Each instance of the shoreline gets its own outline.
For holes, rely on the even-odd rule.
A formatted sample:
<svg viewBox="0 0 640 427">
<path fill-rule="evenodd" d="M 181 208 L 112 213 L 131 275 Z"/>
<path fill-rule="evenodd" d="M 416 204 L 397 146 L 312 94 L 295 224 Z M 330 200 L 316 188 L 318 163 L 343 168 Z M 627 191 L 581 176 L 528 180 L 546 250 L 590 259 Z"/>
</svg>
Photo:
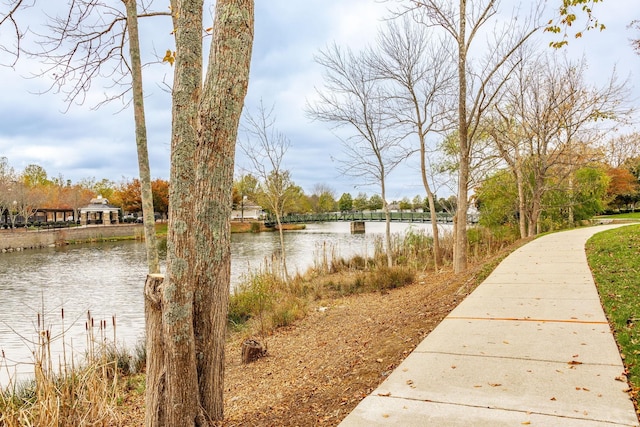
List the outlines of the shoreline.
<svg viewBox="0 0 640 427">
<path fill-rule="evenodd" d="M 122 240 L 144 240 L 144 230 L 142 224 L 129 224 L 124 223 L 115 225 L 89 225 L 73 227 L 42 230 L 38 229 L 34 230 L 17 229 L 9 230 L 0 230 L 0 253 L 19 252 L 25 250 L 69 245 L 73 244 L 103 242 Z M 231 233 L 272 232 L 278 230 L 274 227 L 265 227 L 263 221 L 231 221 Z M 284 224 L 283 230 L 300 230 L 305 229 L 306 225 L 302 224 Z M 166 235 L 166 222 L 155 228 L 158 237 Z"/>
</svg>

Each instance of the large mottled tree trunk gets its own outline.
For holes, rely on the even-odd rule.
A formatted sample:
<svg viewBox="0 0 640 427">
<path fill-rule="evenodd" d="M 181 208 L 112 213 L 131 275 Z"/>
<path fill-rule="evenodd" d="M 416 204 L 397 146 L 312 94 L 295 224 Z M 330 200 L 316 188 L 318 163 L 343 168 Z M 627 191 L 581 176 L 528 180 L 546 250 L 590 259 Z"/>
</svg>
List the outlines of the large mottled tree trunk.
<svg viewBox="0 0 640 427">
<path fill-rule="evenodd" d="M 123 0 L 126 8 L 127 20 L 127 27 L 129 38 L 129 46 L 131 61 L 132 88 L 134 111 L 136 142 L 141 191 L 143 218 L 148 270 L 150 274 L 155 274 L 160 272 L 155 230 L 155 222 L 151 184 L 151 177 L 147 145 L 147 140 L 142 77 L 142 68 L 139 43 L 137 12 L 136 0 Z"/>
<path fill-rule="evenodd" d="M 214 31 L 205 83 L 202 91 L 202 0 L 171 0 L 176 40 L 176 66 L 174 79 L 170 201 L 166 276 L 162 285 L 162 348 L 164 352 L 164 366 L 148 373 L 154 385 L 153 398 L 164 408 L 163 419 L 147 414 L 147 425 L 170 426 L 208 426 L 223 418 L 224 337 L 230 281 L 230 223 L 235 145 L 239 120 L 247 89 L 253 34 L 253 0 L 217 0 L 216 5 Z M 147 403 L 147 411 L 160 407 Z"/>
<path fill-rule="evenodd" d="M 195 226 L 197 260 L 194 271 L 198 280 L 195 298 L 196 346 L 201 404 L 211 419 L 219 420 L 223 419 L 223 399 L 224 347 L 230 280 L 230 226 L 235 149 L 238 127 L 247 91 L 254 31 L 254 0 L 218 0 L 216 6 L 213 41 L 210 52 L 208 70 L 200 110 L 200 131 L 196 153 L 196 181 Z"/>
<path fill-rule="evenodd" d="M 194 220 L 194 157 L 198 124 L 198 105 L 201 93 L 202 77 L 202 0 L 171 0 L 176 46 L 176 58 L 172 99 L 172 128 L 168 234 L 167 239 L 167 263 L 165 279 L 162 288 L 162 331 L 164 354 L 165 385 L 160 399 L 165 411 L 165 419 L 157 426 L 193 426 L 202 419 L 196 365 L 194 323 L 194 298 L 196 283 L 193 273 L 196 259 L 193 224 Z"/>
</svg>

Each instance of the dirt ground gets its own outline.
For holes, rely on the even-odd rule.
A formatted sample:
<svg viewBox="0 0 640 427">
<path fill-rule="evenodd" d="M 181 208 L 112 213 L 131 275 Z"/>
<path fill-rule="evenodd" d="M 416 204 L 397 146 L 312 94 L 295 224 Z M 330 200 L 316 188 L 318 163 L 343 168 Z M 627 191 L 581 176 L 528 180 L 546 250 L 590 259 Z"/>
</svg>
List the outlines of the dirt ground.
<svg viewBox="0 0 640 427">
<path fill-rule="evenodd" d="M 386 292 L 355 295 L 318 303 L 307 316 L 293 326 L 279 329 L 267 339 L 268 355 L 248 365 L 241 364 L 241 336 L 232 336 L 228 342 L 225 384 L 225 421 L 219 426 L 335 426 L 396 367 L 420 342 L 476 285 L 477 266 L 461 276 L 450 272 L 432 273 L 421 276 L 416 283 Z M 144 397 L 128 395 L 124 407 L 134 410 L 122 414 L 123 425 L 143 425 Z"/>
</svg>

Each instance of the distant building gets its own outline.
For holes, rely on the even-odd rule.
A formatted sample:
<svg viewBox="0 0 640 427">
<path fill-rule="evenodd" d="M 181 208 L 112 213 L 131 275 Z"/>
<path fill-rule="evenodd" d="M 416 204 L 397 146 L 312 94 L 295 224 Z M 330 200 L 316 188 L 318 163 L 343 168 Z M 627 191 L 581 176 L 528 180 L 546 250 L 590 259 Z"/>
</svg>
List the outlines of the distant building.
<svg viewBox="0 0 640 427">
<path fill-rule="evenodd" d="M 242 220 L 243 219 L 258 220 L 263 218 L 265 214 L 264 209 L 260 206 L 248 199 L 246 199 L 242 205 L 236 207 L 239 208 L 232 210 L 232 214 L 231 219 L 234 221 Z"/>
<path fill-rule="evenodd" d="M 80 208 L 80 225 L 93 224 L 118 224 L 119 220 L 119 214 L 120 208 L 110 205 L 107 199 L 100 196 L 91 200 L 88 206 Z"/>
</svg>

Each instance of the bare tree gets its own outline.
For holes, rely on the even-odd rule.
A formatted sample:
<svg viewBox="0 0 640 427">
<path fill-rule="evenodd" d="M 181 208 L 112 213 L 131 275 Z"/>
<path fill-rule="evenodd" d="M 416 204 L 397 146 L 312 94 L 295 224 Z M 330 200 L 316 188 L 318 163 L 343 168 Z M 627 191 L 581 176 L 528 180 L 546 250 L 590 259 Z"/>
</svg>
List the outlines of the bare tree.
<svg viewBox="0 0 640 427">
<path fill-rule="evenodd" d="M 479 61 L 471 61 L 474 57 L 473 53 L 474 43 L 481 32 L 491 21 L 496 22 L 498 0 L 459 0 L 458 4 L 445 0 L 423 0 L 413 2 L 413 10 L 424 25 L 438 27 L 452 40 L 456 47 L 455 58 L 458 79 L 457 124 L 458 148 L 458 199 L 454 227 L 454 272 L 461 272 L 467 270 L 467 225 L 468 199 L 472 156 L 474 145 L 482 136 L 480 131 L 482 120 L 488 110 L 494 103 L 511 72 L 508 61 L 513 54 L 537 29 L 522 19 L 514 19 L 500 28 L 496 27 L 492 33 L 493 40 L 489 47 L 483 46 L 488 55 Z"/>
<path fill-rule="evenodd" d="M 447 57 L 449 47 L 446 42 L 406 16 L 399 22 L 390 20 L 385 30 L 380 32 L 376 46 L 370 50 L 368 60 L 370 66 L 380 78 L 391 84 L 385 90 L 390 102 L 390 113 L 392 122 L 417 138 L 417 152 L 420 158 L 420 172 L 423 186 L 426 191 L 431 217 L 434 252 L 434 264 L 436 271 L 441 263 L 441 254 L 434 194 L 435 183 L 431 180 L 435 171 L 432 165 L 435 148 L 430 134 L 446 131 L 445 115 L 451 111 L 447 103 L 451 98 L 454 87 L 454 71 Z"/>
<path fill-rule="evenodd" d="M 572 62 L 524 52 L 524 56 L 530 59 L 521 61 L 505 96 L 496 107 L 493 128 L 488 130 L 500 154 L 516 179 L 518 190 L 521 235 L 533 236 L 539 232 L 538 220 L 543 209 L 543 196 L 552 189 L 550 182 L 567 182 L 566 190 L 571 197 L 573 172 L 579 167 L 593 161 L 594 150 L 587 147 L 594 143 L 602 130 L 608 129 L 612 121 L 622 119 L 630 112 L 625 105 L 624 83 L 618 83 L 614 73 L 606 85 L 600 87 L 586 83 L 584 79 L 585 61 Z M 567 205 L 568 222 L 572 223 L 572 207 Z M 556 180 L 550 180 L 552 173 Z"/>
<path fill-rule="evenodd" d="M 319 98 L 314 104 L 307 107 L 308 114 L 315 119 L 334 124 L 336 128 L 348 127 L 351 135 L 343 139 L 343 157 L 338 159 L 340 173 L 360 179 L 362 185 L 379 184 L 386 220 L 385 234 L 387 263 L 390 268 L 393 264 L 391 249 L 390 214 L 386 196 L 387 177 L 397 165 L 406 158 L 407 152 L 401 145 L 402 137 L 392 125 L 388 98 L 383 91 L 383 83 L 377 78 L 364 53 L 356 54 L 349 49 L 343 50 L 334 45 L 322 52 L 315 59 L 325 70 L 325 80 L 324 89 L 318 91 Z"/>
<path fill-rule="evenodd" d="M 632 133 L 617 135 L 606 140 L 602 146 L 607 163 L 614 168 L 618 168 L 624 165 L 628 159 L 640 157 L 640 133 L 636 132 Z"/>
<path fill-rule="evenodd" d="M 25 181 L 24 177 L 19 177 L 19 179 L 12 183 L 12 194 L 13 199 L 12 204 L 12 224 L 15 228 L 15 223 L 17 218 L 22 218 L 22 225 L 27 226 L 30 220 L 36 213 L 46 199 L 45 190 L 42 185 L 28 185 Z"/>
<path fill-rule="evenodd" d="M 4 0 L 2 6 L 7 7 L 0 10 L 0 28 L 9 26 L 11 34 L 13 38 L 13 45 L 9 46 L 7 44 L 7 38 L 0 43 L 0 53 L 4 53 L 11 59 L 5 62 L 5 57 L 0 62 L 0 64 L 12 67 L 17 63 L 22 49 L 22 42 L 24 37 L 24 33 L 20 28 L 16 16 L 20 10 L 28 7 L 33 6 L 35 0 L 28 1 L 22 0 Z"/>
<path fill-rule="evenodd" d="M 240 142 L 240 147 L 250 161 L 255 175 L 259 180 L 259 194 L 266 208 L 272 211 L 275 217 L 279 233 L 282 267 L 285 280 L 289 278 L 286 261 L 286 252 L 283 229 L 281 220 L 287 206 L 295 195 L 293 191 L 293 184 L 289 171 L 284 168 L 283 161 L 286 153 L 290 146 L 290 140 L 275 128 L 276 119 L 273 106 L 267 110 L 261 100 L 256 116 L 246 111 L 244 129 L 247 139 Z"/>
</svg>

